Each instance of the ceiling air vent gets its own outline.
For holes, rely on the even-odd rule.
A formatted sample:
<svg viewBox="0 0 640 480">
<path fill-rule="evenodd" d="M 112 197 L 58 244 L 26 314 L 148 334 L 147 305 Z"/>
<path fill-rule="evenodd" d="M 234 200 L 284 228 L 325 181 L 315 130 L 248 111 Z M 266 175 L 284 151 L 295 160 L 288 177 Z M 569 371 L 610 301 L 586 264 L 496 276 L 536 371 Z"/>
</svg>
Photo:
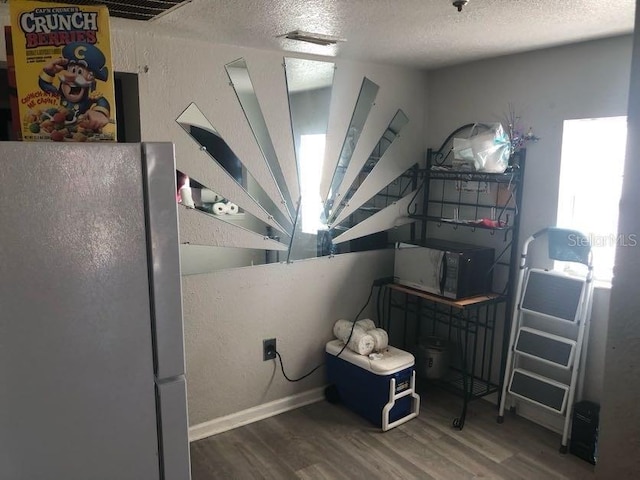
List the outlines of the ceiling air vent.
<svg viewBox="0 0 640 480">
<path fill-rule="evenodd" d="M 88 0 L 55 0 L 59 3 L 78 5 L 106 5 L 109 10 L 110 16 L 143 21 L 152 20 L 192 1 L 193 0 L 100 0 L 96 1 Z"/>
<path fill-rule="evenodd" d="M 339 42 L 345 42 L 346 40 L 334 36 L 316 33 L 301 31 L 303 30 L 296 30 L 277 36 L 279 38 L 283 38 L 310 43 L 323 46 L 335 45 Z"/>
</svg>

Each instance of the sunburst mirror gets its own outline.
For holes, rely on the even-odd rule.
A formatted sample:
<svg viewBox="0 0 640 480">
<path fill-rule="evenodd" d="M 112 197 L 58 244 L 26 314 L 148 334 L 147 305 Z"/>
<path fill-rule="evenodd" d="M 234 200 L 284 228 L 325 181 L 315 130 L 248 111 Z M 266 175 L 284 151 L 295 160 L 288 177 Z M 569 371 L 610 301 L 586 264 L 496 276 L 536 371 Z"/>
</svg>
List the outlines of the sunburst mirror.
<svg viewBox="0 0 640 480">
<path fill-rule="evenodd" d="M 179 200 L 185 208 L 180 217 L 191 224 L 189 233 L 181 236 L 181 254 L 183 274 L 202 273 L 218 269 L 278 262 L 289 262 L 321 256 L 386 246 L 388 238 L 377 238 L 377 243 L 362 242 L 363 238 L 375 238 L 376 234 L 412 222 L 409 212 L 415 200 L 416 180 L 405 173 L 417 160 L 402 154 L 401 130 L 410 121 L 402 110 L 398 110 L 370 153 L 356 147 L 372 110 L 380 87 L 366 76 L 362 81 L 338 158 L 328 158 L 326 147 L 335 68 L 331 62 L 285 57 L 284 63 L 292 142 L 291 147 L 295 153 L 295 175 L 287 174 L 276 152 L 246 61 L 241 58 L 224 66 L 261 155 L 258 159 L 240 159 L 196 103 L 189 104 L 177 119 L 178 123 L 200 148 L 200 154 L 208 156 L 216 173 L 212 178 L 228 177 L 235 187 L 220 191 L 223 186 L 205 185 L 185 172 L 179 172 Z M 266 167 L 270 175 L 260 182 L 254 171 Z M 331 178 L 323 182 L 322 171 L 331 171 Z M 321 191 L 321 185 L 329 185 L 328 191 Z"/>
</svg>

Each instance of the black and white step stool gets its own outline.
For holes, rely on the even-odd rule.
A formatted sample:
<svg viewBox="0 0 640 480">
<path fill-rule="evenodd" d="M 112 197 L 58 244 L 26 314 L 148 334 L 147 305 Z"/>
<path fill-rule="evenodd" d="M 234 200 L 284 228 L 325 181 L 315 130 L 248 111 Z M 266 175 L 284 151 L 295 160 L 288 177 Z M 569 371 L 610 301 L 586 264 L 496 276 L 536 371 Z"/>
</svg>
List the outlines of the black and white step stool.
<svg viewBox="0 0 640 480">
<path fill-rule="evenodd" d="M 593 290 L 593 270 L 588 239 L 577 231 L 555 228 L 547 228 L 535 234 L 526 240 L 523 248 L 518 279 L 498 422 L 503 423 L 505 405 L 516 399 L 536 405 L 564 417 L 564 426 L 560 451 L 566 454 L 572 407 L 578 390 L 578 398 L 584 375 L 582 367 L 585 359 Z M 554 271 L 532 268 L 527 265 L 527 253 L 530 243 L 543 236 L 548 236 L 549 259 L 581 263 L 587 266 L 584 276 L 576 276 Z"/>
</svg>

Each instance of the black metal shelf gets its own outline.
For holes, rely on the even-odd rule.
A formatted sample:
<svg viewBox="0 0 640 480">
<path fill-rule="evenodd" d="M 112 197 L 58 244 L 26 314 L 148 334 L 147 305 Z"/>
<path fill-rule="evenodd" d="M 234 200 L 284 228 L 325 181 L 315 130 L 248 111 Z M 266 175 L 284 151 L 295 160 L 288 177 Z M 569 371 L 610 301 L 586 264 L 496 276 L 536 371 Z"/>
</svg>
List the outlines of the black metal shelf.
<svg viewBox="0 0 640 480">
<path fill-rule="evenodd" d="M 471 400 L 478 399 L 490 394 L 498 392 L 501 388 L 498 384 L 490 382 L 476 376 L 469 375 L 465 378 L 462 372 L 454 369 L 451 369 L 449 374 L 443 379 L 433 382 L 438 386 L 455 394 L 467 394 Z M 466 383 L 466 390 L 464 387 Z"/>
<path fill-rule="evenodd" d="M 499 231 L 508 231 L 513 229 L 513 226 L 494 227 L 488 226 L 472 221 L 456 221 L 439 217 L 434 216 L 420 215 L 409 215 L 409 218 L 412 218 L 420 220 L 425 220 L 430 222 L 434 222 L 442 224 L 446 224 L 454 226 L 461 226 L 468 227 L 476 229 L 481 229 Z"/>
<path fill-rule="evenodd" d="M 494 289 L 501 292 L 470 299 L 453 300 L 393 284 L 387 286 L 388 293 L 384 297 L 387 309 L 387 329 L 392 327 L 392 311 L 403 312 L 403 346 L 418 349 L 417 341 L 424 330 L 459 346 L 459 358 L 453 359 L 448 376 L 436 384 L 463 398 L 462 414 L 453 421 L 455 427 L 463 429 L 468 402 L 501 391 L 509 336 L 509 323 L 507 319 L 512 309 L 515 283 L 517 276 L 518 254 L 517 250 L 525 160 L 525 150 L 519 152 L 505 173 L 474 172 L 466 170 L 458 170 L 435 163 L 435 159 L 447 158 L 441 154 L 452 140 L 453 133 L 438 152 L 428 150 L 426 168 L 417 171 L 424 190 L 422 210 L 408 216 L 417 221 L 420 234 L 416 240 L 425 241 L 432 237 L 435 227 L 467 228 L 470 235 L 477 231 L 502 232 L 504 237 L 490 240 L 492 247 L 497 249 L 494 266 L 500 266 L 499 280 L 494 273 Z M 464 189 L 453 182 L 486 182 L 499 185 L 498 189 Z M 504 221 L 502 226 L 491 226 L 481 222 L 490 211 L 491 220 Z M 499 352 L 501 360 L 500 366 L 493 364 Z M 481 243 L 489 239 L 475 242 L 471 238 L 465 243 Z M 416 330 L 410 333 L 409 324 Z M 394 322 L 402 317 L 395 315 Z"/>
<path fill-rule="evenodd" d="M 438 204 L 456 206 L 470 207 L 474 208 L 485 209 L 490 209 L 494 208 L 507 211 L 514 211 L 517 209 L 515 207 L 503 206 L 497 206 L 494 204 L 484 204 L 468 202 L 451 200 L 437 200 L 431 199 L 430 202 L 432 204 Z"/>
<path fill-rule="evenodd" d="M 493 362 L 495 348 L 500 348 L 501 340 L 497 335 L 503 317 L 500 313 L 508 300 L 505 295 L 494 293 L 462 299 L 450 299 L 417 290 L 398 284 L 386 285 L 388 291 L 387 316 L 388 321 L 386 327 L 392 337 L 394 329 L 392 319 L 394 310 L 403 312 L 403 343 L 405 347 L 409 338 L 420 338 L 426 329 L 427 335 L 443 337 L 450 347 L 456 345 L 456 355 L 451 352 L 451 362 L 449 366 L 449 376 L 434 383 L 464 398 L 462 414 L 454 420 L 454 426 L 461 429 L 464 425 L 468 402 L 500 390 Z M 408 324 L 414 324 L 414 332 L 409 331 Z"/>
<path fill-rule="evenodd" d="M 431 168 L 423 172 L 432 180 L 466 181 L 474 181 L 496 183 L 512 183 L 519 180 L 521 170 L 520 169 L 509 172 L 503 173 L 475 172 L 456 170 L 443 170 Z"/>
</svg>

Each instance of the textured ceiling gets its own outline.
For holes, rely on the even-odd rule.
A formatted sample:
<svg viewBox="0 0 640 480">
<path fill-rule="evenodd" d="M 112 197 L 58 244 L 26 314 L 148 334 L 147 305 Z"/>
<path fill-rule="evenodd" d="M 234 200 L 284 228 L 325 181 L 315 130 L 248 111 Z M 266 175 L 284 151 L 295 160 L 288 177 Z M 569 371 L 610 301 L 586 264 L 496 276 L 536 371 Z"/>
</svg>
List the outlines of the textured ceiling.
<svg viewBox="0 0 640 480">
<path fill-rule="evenodd" d="M 629 33 L 633 30 L 635 0 L 470 0 L 460 14 L 452 5 L 452 0 L 193 0 L 145 24 L 153 24 L 164 33 L 218 43 L 323 55 L 429 69 L 489 57 Z M 325 47 L 288 40 L 279 36 L 296 29 L 339 37 L 348 41 L 334 46 Z M 0 13 L 6 6 L 6 0 L 0 0 Z M 130 3 L 119 0 L 122 5 Z"/>
<path fill-rule="evenodd" d="M 635 0 L 471 0 L 459 14 L 449 0 L 194 0 L 152 22 L 165 26 L 172 35 L 185 35 L 220 43 L 327 55 L 423 68 L 433 68 L 480 58 L 629 33 L 633 30 Z M 301 43 L 276 37 L 295 29 L 331 35 L 346 39 L 345 43 L 327 47 Z"/>
</svg>

